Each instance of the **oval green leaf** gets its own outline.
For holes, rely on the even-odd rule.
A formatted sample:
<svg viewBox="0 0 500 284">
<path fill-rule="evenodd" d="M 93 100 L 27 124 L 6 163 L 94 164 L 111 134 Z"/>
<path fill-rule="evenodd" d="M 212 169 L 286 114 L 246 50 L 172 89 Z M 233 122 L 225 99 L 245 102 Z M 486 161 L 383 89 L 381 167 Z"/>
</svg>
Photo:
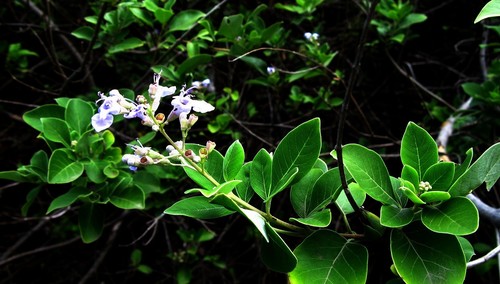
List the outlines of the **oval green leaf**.
<svg viewBox="0 0 500 284">
<path fill-rule="evenodd" d="M 74 160 L 71 153 L 66 149 L 56 149 L 52 154 L 49 160 L 48 169 L 48 175 L 47 179 L 49 183 L 56 184 L 68 183 L 74 181 L 83 174 L 84 168 L 83 164 L 79 162 Z"/>
<path fill-rule="evenodd" d="M 414 214 L 412 208 L 401 208 L 396 206 L 390 205 L 382 205 L 380 212 L 380 222 L 383 226 L 393 228 L 398 228 L 403 227 L 409 224 L 413 220 Z"/>
<path fill-rule="evenodd" d="M 297 259 L 291 250 L 288 246 L 272 227 L 266 222 L 265 224 L 265 228 L 267 235 L 269 238 L 269 242 L 262 242 L 261 255 L 263 263 L 271 269 L 275 271 L 283 273 L 287 273 L 291 271 L 296 267 L 297 263 Z"/>
<path fill-rule="evenodd" d="M 451 162 L 442 162 L 435 164 L 428 168 L 424 175 L 422 180 L 430 183 L 433 191 L 448 191 L 449 187 L 450 187 L 453 180 L 455 168 L 455 164 Z"/>
<path fill-rule="evenodd" d="M 479 218 L 478 211 L 474 204 L 468 199 L 464 197 L 457 197 L 451 199 L 436 206 L 427 206 L 423 209 L 421 218 L 423 223 L 428 229 L 438 233 L 445 233 L 457 235 L 467 235 L 475 232 L 479 225 Z"/>
<path fill-rule="evenodd" d="M 89 103 L 84 101 L 80 99 L 71 99 L 68 104 L 65 113 L 65 119 L 71 129 L 75 130 L 80 136 L 88 129 L 91 122 L 91 118 L 94 113 L 93 107 Z"/>
<path fill-rule="evenodd" d="M 57 118 L 41 118 L 42 127 L 44 136 L 47 140 L 55 142 L 61 143 L 67 148 L 71 148 L 71 138 L 68 124 L 64 120 Z"/>
<path fill-rule="evenodd" d="M 50 117 L 64 119 L 65 108 L 58 105 L 48 104 L 50 105 L 44 105 L 27 112 L 23 116 L 23 120 L 29 125 L 38 131 L 43 133 L 43 129 L 41 119 L 45 117 Z"/>
<path fill-rule="evenodd" d="M 447 284 L 463 283 L 466 271 L 466 264 L 464 255 L 457 237 L 452 235 L 434 233 L 420 225 L 411 225 L 406 227 L 402 230 L 398 229 L 393 229 L 391 233 L 390 248 L 395 267 L 398 273 L 406 283 L 432 284 L 436 283 Z"/>
<path fill-rule="evenodd" d="M 75 186 L 77 187 L 72 187 L 69 191 L 64 194 L 63 194 L 52 200 L 46 213 L 47 214 L 51 213 L 54 210 L 65 207 L 69 206 L 75 202 L 79 197 L 88 196 L 92 193 L 91 192 L 88 188 L 81 186 Z"/>
<path fill-rule="evenodd" d="M 407 127 L 402 137 L 400 154 L 403 165 L 408 165 L 414 168 L 419 173 L 419 180 L 422 180 L 423 175 L 428 168 L 438 162 L 439 158 L 437 144 L 428 132 L 419 126 L 412 122 L 407 125 Z"/>
<path fill-rule="evenodd" d="M 342 147 L 344 165 L 357 183 L 370 197 L 384 204 L 388 204 L 399 205 L 393 195 L 392 186 L 387 168 L 379 154 L 363 146 L 356 144 L 349 144 Z"/>
<path fill-rule="evenodd" d="M 368 253 L 365 247 L 351 240 L 347 240 L 333 231 L 327 230 L 320 230 L 315 232 L 305 239 L 294 251 L 298 261 L 296 268 L 289 274 L 289 279 L 291 284 L 314 283 L 351 283 L 356 284 L 361 283 L 365 283 L 367 279 L 368 261 Z"/>
<path fill-rule="evenodd" d="M 233 211 L 227 209 L 223 206 L 218 204 L 212 203 L 206 198 L 202 196 L 196 196 L 184 199 L 177 202 L 168 208 L 164 212 L 165 214 L 176 215 L 180 215 L 200 219 L 210 219 L 217 218 L 229 215 L 233 213 Z"/>
<path fill-rule="evenodd" d="M 448 192 L 442 191 L 430 191 L 422 193 L 420 196 L 419 196 L 421 200 L 427 203 L 438 202 L 445 201 L 451 198 L 451 196 Z"/>
<path fill-rule="evenodd" d="M 223 171 L 224 179 L 227 181 L 234 179 L 235 177 L 241 169 L 244 163 L 245 155 L 243 147 L 240 142 L 236 139 L 229 147 L 224 158 L 223 165 Z"/>
<path fill-rule="evenodd" d="M 104 224 L 104 215 L 103 208 L 99 204 L 91 203 L 86 203 L 81 206 L 78 213 L 80 234 L 82 239 L 84 243 L 89 243 L 93 242 L 98 239 L 101 235 L 103 230 Z"/>
<path fill-rule="evenodd" d="M 272 168 L 272 185 L 271 196 L 273 196 L 285 188 L 292 180 L 292 176 L 293 172 L 298 171 L 293 179 L 297 181 L 307 174 L 314 165 L 319 156 L 322 144 L 321 140 L 320 125 L 319 117 L 303 123 L 295 128 L 286 135 L 277 147 L 273 157 Z"/>
</svg>

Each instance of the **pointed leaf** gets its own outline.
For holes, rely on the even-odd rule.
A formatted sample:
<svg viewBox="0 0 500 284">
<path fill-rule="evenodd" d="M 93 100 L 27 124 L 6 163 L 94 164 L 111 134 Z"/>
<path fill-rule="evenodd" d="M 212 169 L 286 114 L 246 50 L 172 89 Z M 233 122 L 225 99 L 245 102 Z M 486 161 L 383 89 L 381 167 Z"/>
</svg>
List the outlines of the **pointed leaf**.
<svg viewBox="0 0 500 284">
<path fill-rule="evenodd" d="M 499 17 L 500 15 L 500 1 L 498 0 L 491 0 L 484 6 L 474 21 L 474 25 L 475 24 L 487 18 L 494 17 Z"/>
<path fill-rule="evenodd" d="M 487 189 L 490 189 L 496 182 L 499 178 L 500 174 L 500 143 L 496 143 L 485 151 L 470 167 L 466 172 L 455 181 L 449 190 L 450 196 L 465 196 L 473 190 L 480 186 L 485 181 Z"/>
<path fill-rule="evenodd" d="M 429 191 L 421 194 L 419 197 L 421 200 L 427 203 L 438 202 L 445 201 L 451 198 L 451 196 L 448 192 L 442 191 Z"/>
<path fill-rule="evenodd" d="M 215 196 L 212 202 L 223 206 L 231 210 L 238 212 L 247 218 L 258 230 L 267 242 L 271 241 L 270 240 L 267 234 L 265 227 L 267 223 L 263 216 L 256 212 L 251 210 L 241 208 L 231 199 L 226 195 L 220 194 Z"/>
<path fill-rule="evenodd" d="M 266 221 L 265 226 L 266 232 L 269 238 L 269 242 L 263 242 L 262 244 L 261 255 L 263 263 L 271 269 L 275 271 L 283 273 L 287 273 L 291 271 L 296 267 L 297 263 L 297 259 L 289 247 L 270 225 Z"/>
<path fill-rule="evenodd" d="M 466 157 L 462 163 L 463 164 L 457 165 L 455 165 L 455 172 L 454 176 L 453 183 L 464 173 L 466 172 L 470 165 L 473 157 L 473 148 L 471 148 L 466 151 Z"/>
<path fill-rule="evenodd" d="M 323 173 L 320 169 L 311 169 L 307 175 L 305 176 L 298 182 L 291 187 L 290 196 L 290 200 L 293 207 L 296 213 L 301 217 L 306 217 L 310 212 L 310 200 L 312 193 L 314 184 Z"/>
<path fill-rule="evenodd" d="M 362 206 L 366 198 L 366 193 L 360 188 L 358 184 L 354 183 L 352 183 L 348 185 L 348 187 L 351 195 L 355 201 L 358 207 Z M 344 190 L 340 190 L 340 193 L 338 197 L 335 202 L 341 211 L 345 214 L 350 214 L 355 212 L 347 198 L 347 197 Z"/>
<path fill-rule="evenodd" d="M 316 118 L 301 124 L 288 133 L 279 144 L 273 157 L 272 168 L 272 185 L 271 196 L 273 196 L 283 189 L 290 180 L 293 172 L 298 171 L 293 180 L 297 181 L 301 179 L 314 165 L 319 156 L 321 145 L 320 120 Z M 295 170 L 296 167 L 299 171 Z"/>
<path fill-rule="evenodd" d="M 451 162 L 441 162 L 431 166 L 425 173 L 422 180 L 430 183 L 433 191 L 447 191 L 451 185 L 454 175 L 455 168 L 455 164 Z"/>
<path fill-rule="evenodd" d="M 223 175 L 223 157 L 217 150 L 213 150 L 209 155 L 204 165 L 204 170 L 210 174 L 218 183 L 224 182 Z M 209 190 L 213 189 L 215 185 L 208 179 L 204 175 L 193 169 L 189 167 L 184 167 L 186 174 L 195 182 L 203 188 Z M 193 144 L 186 144 L 186 148 L 190 149 L 197 153 L 202 146 Z"/>
<path fill-rule="evenodd" d="M 419 126 L 412 122 L 410 122 L 406 129 L 401 142 L 401 149 L 400 151 L 402 163 L 413 167 L 419 173 L 419 180 L 422 180 L 423 175 L 428 168 L 438 162 L 439 158 L 437 144 L 429 133 Z"/>
<path fill-rule="evenodd" d="M 308 283 L 351 283 L 356 284 L 361 283 L 365 283 L 367 279 L 368 263 L 368 250 L 363 246 L 356 243 L 352 240 L 346 240 L 335 232 L 328 230 L 319 230 L 307 237 L 294 251 L 298 261 L 296 268 L 289 274 L 289 280 L 291 284 Z"/>
<path fill-rule="evenodd" d="M 210 219 L 217 218 L 229 215 L 235 212 L 227 209 L 223 206 L 218 204 L 212 203 L 206 198 L 202 196 L 196 196 L 183 199 L 177 202 L 165 210 L 164 211 L 165 214 L 174 215 L 180 215 L 200 219 Z"/>
<path fill-rule="evenodd" d="M 427 206 L 423 209 L 421 218 L 424 225 L 431 230 L 438 233 L 445 233 L 457 235 L 467 235 L 475 232 L 479 225 L 479 218 L 478 211 L 474 204 L 468 199 L 464 197 L 455 197 L 436 206 Z"/>
<path fill-rule="evenodd" d="M 431 232 L 421 225 L 410 225 L 401 230 L 393 229 L 391 234 L 390 247 L 392 257 L 396 269 L 398 273 L 406 283 L 415 283 L 428 284 L 439 283 L 446 284 L 463 283 L 466 271 L 466 264 L 464 255 L 459 242 L 456 236 Z"/>
<path fill-rule="evenodd" d="M 250 182 L 251 186 L 255 192 L 260 197 L 266 202 L 271 198 L 271 182 L 272 177 L 271 173 L 272 163 L 272 159 L 269 153 L 265 149 L 261 149 L 255 156 L 252 162 L 250 173 Z"/>
<path fill-rule="evenodd" d="M 89 243 L 93 242 L 98 239 L 101 235 L 103 230 L 104 224 L 104 213 L 102 208 L 99 204 L 91 203 L 86 203 L 81 206 L 78 213 L 79 217 L 79 222 L 80 234 L 82 239 L 84 243 Z"/>
<path fill-rule="evenodd" d="M 69 126 L 79 134 L 82 135 L 87 129 L 91 123 L 91 118 L 94 113 L 94 109 L 89 103 L 84 101 L 80 99 L 71 99 L 69 102 L 67 107 L 65 111 L 65 119 Z"/>
<path fill-rule="evenodd" d="M 110 199 L 109 201 L 115 206 L 122 209 L 145 209 L 145 196 L 143 191 L 139 188 L 130 184 L 124 185 L 119 185 L 113 192 L 109 197 Z"/>
<path fill-rule="evenodd" d="M 344 164 L 347 169 L 354 179 L 367 194 L 374 199 L 385 204 L 390 204 L 397 205 L 398 203 L 393 195 L 392 186 L 386 166 L 379 154 L 363 146 L 356 144 L 349 144 L 342 147 Z"/>
<path fill-rule="evenodd" d="M 67 148 L 71 148 L 71 140 L 69 128 L 68 124 L 64 120 L 56 118 L 41 118 L 43 133 L 44 137 L 48 140 L 61 143 Z"/>
<path fill-rule="evenodd" d="M 310 226 L 323 228 L 329 226 L 331 222 L 332 218 L 331 210 L 327 208 L 327 209 L 320 211 L 315 211 L 311 213 L 306 217 L 302 218 L 291 218 L 289 219 L 305 225 Z"/>
<path fill-rule="evenodd" d="M 223 165 L 223 169 L 224 179 L 227 181 L 234 179 L 235 177 L 241 169 L 244 163 L 245 157 L 244 149 L 240 142 L 237 140 L 232 143 L 228 149 L 224 158 Z"/>
<path fill-rule="evenodd" d="M 50 117 L 64 119 L 65 108 L 58 105 L 49 104 L 47 105 L 43 105 L 27 112 L 23 116 L 23 120 L 29 125 L 41 133 L 43 130 L 41 118 Z"/>
<path fill-rule="evenodd" d="M 206 15 L 202 12 L 198 10 L 183 10 L 175 15 L 173 19 L 171 21 L 169 25 L 170 26 L 169 31 L 182 31 L 190 29 L 192 25 L 193 25 L 201 18 L 205 16 Z"/>
<path fill-rule="evenodd" d="M 396 206 L 390 205 L 382 205 L 380 213 L 380 222 L 383 226 L 393 228 L 398 228 L 403 227 L 409 224 L 413 220 L 414 214 L 412 208 L 401 208 Z"/>
<path fill-rule="evenodd" d="M 68 183 L 74 181 L 82 175 L 84 168 L 83 164 L 79 162 L 74 160 L 71 153 L 66 149 L 56 149 L 52 154 L 49 161 L 48 168 L 48 182 L 53 184 Z"/>
<path fill-rule="evenodd" d="M 88 196 L 92 193 L 88 188 L 81 186 L 75 186 L 77 187 L 72 187 L 67 193 L 63 194 L 52 200 L 46 213 L 47 214 L 51 213 L 52 211 L 57 209 L 62 208 L 69 206 L 76 201 L 79 197 L 83 197 Z"/>
<path fill-rule="evenodd" d="M 251 199 L 254 193 L 250 185 L 250 174 L 252 162 L 248 162 L 243 165 L 243 166 L 238 173 L 235 178 L 237 180 L 242 180 L 242 182 L 236 185 L 236 192 L 238 196 L 239 197 L 243 200 L 247 202 L 249 202 Z"/>
</svg>

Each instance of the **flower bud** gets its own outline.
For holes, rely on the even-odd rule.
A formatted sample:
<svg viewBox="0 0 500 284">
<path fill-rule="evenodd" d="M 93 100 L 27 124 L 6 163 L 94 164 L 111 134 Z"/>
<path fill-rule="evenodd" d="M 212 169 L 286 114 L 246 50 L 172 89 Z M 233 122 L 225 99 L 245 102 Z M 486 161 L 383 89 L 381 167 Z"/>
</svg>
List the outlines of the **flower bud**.
<svg viewBox="0 0 500 284">
<path fill-rule="evenodd" d="M 165 115 L 163 113 L 160 113 L 156 114 L 155 118 L 159 123 L 163 123 L 165 120 Z"/>
<path fill-rule="evenodd" d="M 138 95 L 136 98 L 136 102 L 140 104 L 146 104 L 147 102 L 147 98 L 146 100 L 145 96 L 141 95 Z"/>
<path fill-rule="evenodd" d="M 207 141 L 206 146 L 207 151 L 207 155 L 211 153 L 214 148 L 216 147 L 216 143 L 211 141 Z"/>
</svg>

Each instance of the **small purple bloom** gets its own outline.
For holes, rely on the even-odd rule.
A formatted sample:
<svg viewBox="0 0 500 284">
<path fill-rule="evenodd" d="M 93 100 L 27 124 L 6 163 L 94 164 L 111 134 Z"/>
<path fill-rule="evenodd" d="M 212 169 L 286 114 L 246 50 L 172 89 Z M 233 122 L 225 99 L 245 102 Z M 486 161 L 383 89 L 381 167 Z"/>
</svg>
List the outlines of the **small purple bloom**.
<svg viewBox="0 0 500 284">
<path fill-rule="evenodd" d="M 181 113 L 186 113 L 186 117 L 193 109 L 196 112 L 205 113 L 214 110 L 214 107 L 210 104 L 204 101 L 200 100 L 195 100 L 191 99 L 192 95 L 190 94 L 192 90 L 198 88 L 195 86 L 184 91 L 184 87 L 181 91 L 179 96 L 174 96 L 171 103 L 174 108 L 167 117 L 167 121 L 172 121 L 179 117 Z"/>
</svg>

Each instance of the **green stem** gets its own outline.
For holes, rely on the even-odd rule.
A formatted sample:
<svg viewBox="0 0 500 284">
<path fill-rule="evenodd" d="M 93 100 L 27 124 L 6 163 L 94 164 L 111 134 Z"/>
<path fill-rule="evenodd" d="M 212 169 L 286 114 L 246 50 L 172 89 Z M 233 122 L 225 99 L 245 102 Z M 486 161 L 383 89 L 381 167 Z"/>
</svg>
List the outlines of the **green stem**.
<svg viewBox="0 0 500 284">
<path fill-rule="evenodd" d="M 294 225 L 272 216 L 269 212 L 267 213 L 260 210 L 238 197 L 233 193 L 231 192 L 225 195 L 242 207 L 256 212 L 265 218 L 269 223 L 294 231 L 300 232 L 304 232 L 307 230 L 305 228 Z M 159 131 L 167 140 L 182 156 L 194 169 L 200 173 L 206 178 L 215 186 L 219 186 L 221 184 L 213 178 L 208 172 L 203 170 L 199 165 L 190 159 L 186 157 L 184 152 L 180 149 L 164 130 L 163 125 L 159 125 Z M 266 204 L 266 210 L 267 208 L 267 202 Z"/>
</svg>

